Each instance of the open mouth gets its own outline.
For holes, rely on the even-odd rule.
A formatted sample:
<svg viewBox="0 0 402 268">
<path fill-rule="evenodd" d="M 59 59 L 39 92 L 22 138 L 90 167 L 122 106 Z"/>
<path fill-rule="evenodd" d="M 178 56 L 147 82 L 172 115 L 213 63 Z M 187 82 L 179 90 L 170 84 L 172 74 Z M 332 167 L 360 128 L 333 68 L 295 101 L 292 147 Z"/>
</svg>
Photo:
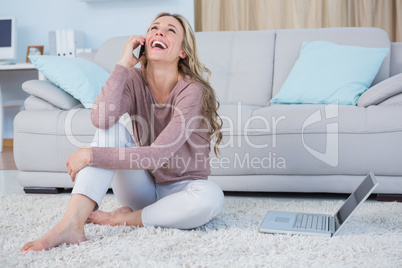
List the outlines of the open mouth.
<svg viewBox="0 0 402 268">
<path fill-rule="evenodd" d="M 160 41 L 156 40 L 152 42 L 151 47 L 155 48 L 166 49 L 167 47 L 168 46 L 164 43 Z"/>
</svg>

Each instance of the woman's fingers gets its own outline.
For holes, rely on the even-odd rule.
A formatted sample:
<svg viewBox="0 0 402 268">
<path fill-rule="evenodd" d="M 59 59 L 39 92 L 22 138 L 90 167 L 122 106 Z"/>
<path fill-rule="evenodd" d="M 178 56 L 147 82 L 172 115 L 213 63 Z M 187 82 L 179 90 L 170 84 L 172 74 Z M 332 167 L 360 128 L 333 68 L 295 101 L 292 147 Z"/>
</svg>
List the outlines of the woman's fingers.
<svg viewBox="0 0 402 268">
<path fill-rule="evenodd" d="M 131 40 L 135 40 L 139 43 L 143 44 L 145 42 L 145 38 L 141 36 L 132 35 L 129 39 L 131 42 Z"/>
<path fill-rule="evenodd" d="M 75 182 L 75 177 L 77 173 L 78 172 L 72 172 L 70 175 L 72 182 Z"/>
<path fill-rule="evenodd" d="M 143 56 L 142 54 L 138 60 L 138 62 L 140 62 L 145 59 L 146 56 L 145 55 L 144 53 Z"/>
<path fill-rule="evenodd" d="M 139 45 L 144 45 L 145 43 L 145 38 L 141 36 L 134 36 L 134 35 L 130 37 L 128 43 L 132 44 L 131 49 L 132 47 L 132 50 L 136 49 Z"/>
<path fill-rule="evenodd" d="M 71 177 L 72 182 L 76 181 L 75 180 L 76 175 L 80 169 L 77 169 L 70 166 L 67 167 L 67 168 L 69 176 Z"/>
<path fill-rule="evenodd" d="M 75 175 L 73 171 L 73 169 L 67 162 L 67 169 L 68 173 L 71 178 L 72 182 L 76 181 L 75 180 Z"/>
<path fill-rule="evenodd" d="M 72 154 L 70 156 L 66 163 L 67 170 L 73 182 L 75 181 L 76 174 L 83 168 L 89 165 L 92 161 L 92 151 L 90 147 L 83 147 L 78 150 Z"/>
<path fill-rule="evenodd" d="M 142 60 L 143 58 L 138 59 L 133 53 L 134 49 L 135 49 L 140 45 L 144 45 L 145 43 L 145 38 L 141 36 L 139 36 L 131 35 L 124 48 L 123 54 L 122 57 L 118 63 L 119 64 L 124 66 L 128 68 L 135 66 L 138 62 Z"/>
</svg>

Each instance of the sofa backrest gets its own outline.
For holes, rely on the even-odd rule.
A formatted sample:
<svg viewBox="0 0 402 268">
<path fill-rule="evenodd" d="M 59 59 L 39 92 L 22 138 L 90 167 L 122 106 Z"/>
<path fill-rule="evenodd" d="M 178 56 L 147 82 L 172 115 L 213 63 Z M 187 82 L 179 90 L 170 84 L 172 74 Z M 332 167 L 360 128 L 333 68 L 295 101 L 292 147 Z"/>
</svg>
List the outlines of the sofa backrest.
<svg viewBox="0 0 402 268">
<path fill-rule="evenodd" d="M 239 102 L 245 105 L 249 105 L 264 106 L 268 105 L 271 97 L 273 72 L 275 35 L 275 31 L 230 31 L 226 32 L 196 32 L 196 38 L 200 61 L 211 71 L 210 83 L 216 92 L 218 99 L 222 104 L 235 104 Z"/>
<path fill-rule="evenodd" d="M 197 48 L 200 60 L 211 72 L 210 82 L 216 93 L 221 104 L 236 104 L 240 101 L 243 105 L 268 106 L 270 99 L 278 93 L 294 65 L 299 55 L 303 40 L 308 42 L 320 40 L 332 42 L 343 45 L 349 45 L 371 47 L 392 47 L 386 32 L 377 28 L 323 28 L 318 29 L 273 30 L 257 31 L 196 32 Z M 124 46 L 130 36 L 113 37 L 104 42 L 94 57 L 94 62 L 111 72 L 118 61 L 121 57 Z M 390 54 L 387 55 L 372 85 L 390 77 Z"/>
<path fill-rule="evenodd" d="M 102 67 L 111 73 L 115 65 L 120 59 L 122 55 L 124 47 L 129 38 L 129 36 L 121 36 L 119 37 L 114 37 L 107 40 L 103 43 L 96 54 L 94 58 L 94 62 Z"/>
<path fill-rule="evenodd" d="M 246 31 L 242 32 L 196 32 L 197 46 L 200 60 L 212 73 L 210 80 L 212 86 L 215 90 L 219 101 L 223 104 L 235 104 L 239 101 L 246 105 L 267 106 L 271 97 L 273 70 L 275 31 Z M 111 38 L 104 42 L 94 57 L 94 62 L 111 72 L 118 61 L 121 57 L 125 43 L 127 42 L 129 36 Z"/>
<path fill-rule="evenodd" d="M 360 27 L 358 28 L 333 28 L 311 29 L 277 30 L 276 33 L 274 69 L 273 86 L 273 97 L 277 94 L 284 83 L 299 56 L 301 46 L 303 41 L 311 42 L 314 41 L 327 41 L 342 45 L 358 46 L 378 48 L 390 48 L 390 42 L 387 34 L 385 31 L 378 28 L 366 28 Z M 373 85 L 389 77 L 390 75 L 390 52 L 385 59 L 373 83 Z"/>
<path fill-rule="evenodd" d="M 391 43 L 391 63 L 390 76 L 396 75 L 397 74 L 402 73 L 402 42 L 394 42 L 396 43 Z"/>
</svg>

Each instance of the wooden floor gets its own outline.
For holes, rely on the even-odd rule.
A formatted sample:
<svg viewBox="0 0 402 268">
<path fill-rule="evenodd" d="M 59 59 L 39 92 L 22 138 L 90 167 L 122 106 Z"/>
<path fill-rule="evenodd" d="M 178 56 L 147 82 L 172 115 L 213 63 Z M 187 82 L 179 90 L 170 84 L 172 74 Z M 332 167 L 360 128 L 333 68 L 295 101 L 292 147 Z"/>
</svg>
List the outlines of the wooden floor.
<svg viewBox="0 0 402 268">
<path fill-rule="evenodd" d="M 17 170 L 17 168 L 14 161 L 13 148 L 12 140 L 4 140 L 3 143 L 3 150 L 0 154 L 0 170 Z"/>
</svg>

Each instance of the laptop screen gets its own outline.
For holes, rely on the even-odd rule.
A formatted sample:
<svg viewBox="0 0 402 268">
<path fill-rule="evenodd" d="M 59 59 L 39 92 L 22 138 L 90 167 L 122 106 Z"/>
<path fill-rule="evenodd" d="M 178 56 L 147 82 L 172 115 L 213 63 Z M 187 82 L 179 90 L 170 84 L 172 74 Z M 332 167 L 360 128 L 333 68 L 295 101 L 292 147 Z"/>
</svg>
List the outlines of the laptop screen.
<svg viewBox="0 0 402 268">
<path fill-rule="evenodd" d="M 362 202 L 364 202 L 377 184 L 371 172 L 357 188 L 349 197 L 338 211 L 335 216 L 337 223 L 336 229 L 338 229 L 352 213 L 358 206 Z"/>
</svg>

